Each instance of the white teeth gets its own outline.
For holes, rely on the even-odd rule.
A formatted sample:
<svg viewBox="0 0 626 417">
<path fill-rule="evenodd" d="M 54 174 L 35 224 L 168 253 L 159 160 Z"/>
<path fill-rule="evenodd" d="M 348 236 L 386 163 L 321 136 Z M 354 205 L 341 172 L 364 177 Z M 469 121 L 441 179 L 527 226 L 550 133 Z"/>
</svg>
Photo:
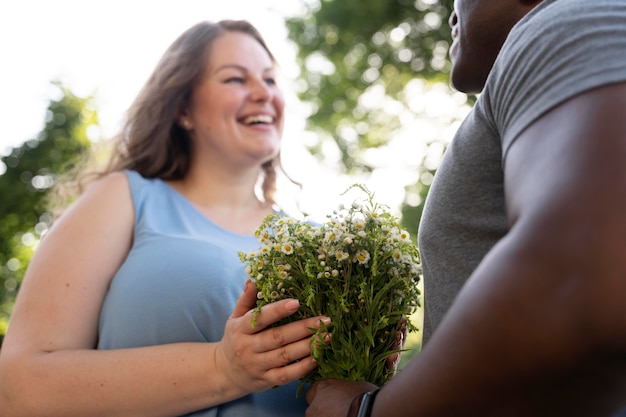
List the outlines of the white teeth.
<svg viewBox="0 0 626 417">
<path fill-rule="evenodd" d="M 244 119 L 244 123 L 247 124 L 252 124 L 261 123 L 265 124 L 274 122 L 273 121 L 273 117 L 269 115 L 254 115 L 248 117 Z"/>
</svg>

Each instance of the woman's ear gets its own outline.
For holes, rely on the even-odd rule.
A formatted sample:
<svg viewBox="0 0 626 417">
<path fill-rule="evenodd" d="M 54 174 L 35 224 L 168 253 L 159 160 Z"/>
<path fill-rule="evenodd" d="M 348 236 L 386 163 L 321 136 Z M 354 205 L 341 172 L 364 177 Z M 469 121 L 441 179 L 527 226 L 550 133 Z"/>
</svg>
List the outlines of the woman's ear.
<svg viewBox="0 0 626 417">
<path fill-rule="evenodd" d="M 192 130 L 193 126 L 189 118 L 185 117 L 179 117 L 177 121 L 177 122 L 183 129 L 188 130 Z"/>
<path fill-rule="evenodd" d="M 177 117 L 176 118 L 176 122 L 179 126 L 188 131 L 193 129 L 193 124 L 190 117 L 189 117 L 188 113 L 185 108 L 185 110 L 180 111 Z"/>
</svg>

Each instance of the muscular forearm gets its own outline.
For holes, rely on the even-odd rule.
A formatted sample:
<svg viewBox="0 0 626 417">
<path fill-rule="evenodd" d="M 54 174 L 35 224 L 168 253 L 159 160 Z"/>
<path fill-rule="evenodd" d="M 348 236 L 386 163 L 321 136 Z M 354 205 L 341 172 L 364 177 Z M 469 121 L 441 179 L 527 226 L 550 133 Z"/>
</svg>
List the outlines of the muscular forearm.
<svg viewBox="0 0 626 417">
<path fill-rule="evenodd" d="M 246 394 L 239 388 L 228 383 L 225 375 L 221 374 L 215 360 L 216 344 L 202 343 L 186 343 L 131 349 L 101 351 L 93 350 L 69 350 L 38 354 L 27 359 L 16 357 L 14 363 L 10 360 L 4 362 L 3 377 L 1 384 L 3 416 L 87 416 L 173 416 L 223 403 Z"/>
<path fill-rule="evenodd" d="M 616 305 L 606 301 L 612 292 L 625 290 L 624 284 L 611 287 L 605 278 L 600 279 L 589 275 L 595 262 L 585 261 L 567 264 L 568 257 L 556 248 L 548 252 L 537 241 L 535 246 L 520 246 L 514 235 L 500 243 L 482 263 L 459 296 L 450 312 L 419 356 L 380 392 L 375 402 L 372 416 L 512 416 L 551 416 L 567 410 L 572 415 L 587 415 L 583 405 L 598 404 L 608 407 L 618 403 L 626 369 L 618 353 L 620 346 L 609 335 L 620 329 L 618 322 L 613 320 L 614 329 L 609 328 L 606 319 L 612 314 L 602 307 L 603 300 L 609 305 Z M 552 262 L 542 262 L 542 256 Z M 561 262 L 553 258 L 563 256 Z"/>
</svg>

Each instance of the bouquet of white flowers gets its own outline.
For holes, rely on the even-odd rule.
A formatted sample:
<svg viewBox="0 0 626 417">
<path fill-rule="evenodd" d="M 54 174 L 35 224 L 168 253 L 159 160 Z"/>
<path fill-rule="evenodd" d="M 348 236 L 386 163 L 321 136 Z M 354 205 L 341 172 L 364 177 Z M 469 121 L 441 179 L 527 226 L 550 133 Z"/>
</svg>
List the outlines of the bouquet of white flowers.
<svg viewBox="0 0 626 417">
<path fill-rule="evenodd" d="M 257 314 L 263 305 L 285 298 L 300 299 L 301 306 L 298 312 L 277 324 L 319 315 L 331 317 L 332 322 L 327 326 L 323 325 L 317 332 L 312 354 L 319 366 L 300 382 L 305 383 L 327 378 L 368 381 L 380 386 L 389 380 L 392 372 L 385 365 L 386 358 L 397 351 L 392 349 L 395 336 L 404 317 L 408 318 L 407 331 L 418 331 L 408 317 L 419 304 L 420 293 L 418 288 L 421 272 L 419 253 L 408 232 L 401 229 L 396 218 L 390 214 L 386 206 L 376 204 L 371 193 L 362 185 L 356 184 L 349 188 L 359 188 L 367 194 L 367 200 L 357 200 L 349 207 L 339 206 L 323 225 L 318 225 L 277 214 L 268 216 L 255 233 L 261 245 L 259 250 L 249 253 L 240 253 L 240 258 L 246 265 L 246 271 L 258 288 Z M 322 342 L 328 333 L 332 334 L 328 343 Z"/>
</svg>

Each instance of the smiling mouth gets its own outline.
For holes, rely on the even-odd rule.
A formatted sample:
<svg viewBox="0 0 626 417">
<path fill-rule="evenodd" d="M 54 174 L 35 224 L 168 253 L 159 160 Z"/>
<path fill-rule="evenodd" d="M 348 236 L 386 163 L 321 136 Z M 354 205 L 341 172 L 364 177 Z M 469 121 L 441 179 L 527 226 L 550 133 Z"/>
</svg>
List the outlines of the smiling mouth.
<svg viewBox="0 0 626 417">
<path fill-rule="evenodd" d="M 242 120 L 243 123 L 247 125 L 271 124 L 274 122 L 274 117 L 273 117 L 269 115 L 253 115 L 247 117 Z"/>
</svg>

